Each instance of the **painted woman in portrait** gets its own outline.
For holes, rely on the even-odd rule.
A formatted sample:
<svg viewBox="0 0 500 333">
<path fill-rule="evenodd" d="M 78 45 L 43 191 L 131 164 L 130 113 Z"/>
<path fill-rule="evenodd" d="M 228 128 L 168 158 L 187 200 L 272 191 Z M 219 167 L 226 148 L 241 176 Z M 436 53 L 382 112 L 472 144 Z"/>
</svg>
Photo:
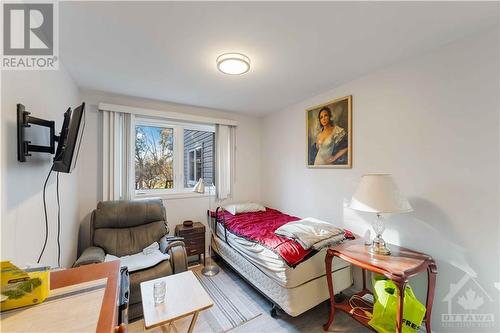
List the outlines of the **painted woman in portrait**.
<svg viewBox="0 0 500 333">
<path fill-rule="evenodd" d="M 348 95 L 308 109 L 306 111 L 307 152 L 307 166 L 311 168 L 352 168 L 352 149 L 351 145 L 352 135 L 352 96 Z"/>
<path fill-rule="evenodd" d="M 348 138 L 346 130 L 335 123 L 332 112 L 328 106 L 321 108 L 318 114 L 318 119 L 320 126 L 320 132 L 317 134 L 313 149 L 316 153 L 314 161 L 314 165 L 330 165 L 347 164 Z"/>
</svg>

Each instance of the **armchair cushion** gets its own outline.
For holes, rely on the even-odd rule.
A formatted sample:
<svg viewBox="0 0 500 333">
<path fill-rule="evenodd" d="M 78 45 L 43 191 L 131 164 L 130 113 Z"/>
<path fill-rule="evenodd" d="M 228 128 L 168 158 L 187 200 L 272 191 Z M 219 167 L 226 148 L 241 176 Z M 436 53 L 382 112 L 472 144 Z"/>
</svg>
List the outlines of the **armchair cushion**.
<svg viewBox="0 0 500 333">
<path fill-rule="evenodd" d="M 159 241 L 161 237 L 165 235 L 166 229 L 164 221 L 157 221 L 137 226 L 125 228 L 100 228 L 94 230 L 94 245 L 101 247 L 105 250 L 106 253 L 120 257 L 141 252 L 146 247 L 155 242 Z"/>
<path fill-rule="evenodd" d="M 93 228 L 126 228 L 146 224 L 157 221 L 166 221 L 166 214 L 165 209 L 160 199 L 152 199 L 150 200 L 129 201 L 125 200 L 99 202 L 95 211 L 94 224 Z"/>
<path fill-rule="evenodd" d="M 74 264 L 73 266 L 76 267 L 83 265 L 95 263 L 99 263 L 104 262 L 105 257 L 105 253 L 103 249 L 99 247 L 93 246 L 86 248 L 84 251 Z"/>
</svg>

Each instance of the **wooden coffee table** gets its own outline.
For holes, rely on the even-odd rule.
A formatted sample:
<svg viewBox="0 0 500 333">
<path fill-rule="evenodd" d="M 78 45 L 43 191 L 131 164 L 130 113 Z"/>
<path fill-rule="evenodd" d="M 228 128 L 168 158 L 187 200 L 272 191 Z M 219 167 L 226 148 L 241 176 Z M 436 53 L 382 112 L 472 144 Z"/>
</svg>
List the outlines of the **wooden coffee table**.
<svg viewBox="0 0 500 333">
<path fill-rule="evenodd" d="M 158 279 L 147 281 L 140 284 L 145 327 L 147 329 L 168 324 L 171 329 L 174 321 L 188 316 L 192 315 L 192 319 L 188 331 L 190 333 L 193 331 L 199 312 L 207 309 L 213 306 L 213 301 L 203 288 L 194 274 L 190 271 L 181 273 Z M 155 282 L 166 281 L 166 295 L 164 303 L 155 306 L 153 296 L 153 287 Z"/>
</svg>

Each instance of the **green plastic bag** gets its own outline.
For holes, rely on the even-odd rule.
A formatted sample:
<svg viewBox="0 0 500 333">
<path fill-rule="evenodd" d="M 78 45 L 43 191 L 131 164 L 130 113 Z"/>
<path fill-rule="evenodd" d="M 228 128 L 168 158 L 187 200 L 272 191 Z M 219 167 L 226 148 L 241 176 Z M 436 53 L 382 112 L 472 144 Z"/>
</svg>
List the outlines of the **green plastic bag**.
<svg viewBox="0 0 500 333">
<path fill-rule="evenodd" d="M 373 316 L 368 324 L 380 333 L 391 333 L 396 332 L 396 316 L 398 304 L 398 289 L 394 282 L 379 275 L 375 275 L 373 279 L 374 298 L 375 300 L 373 311 Z M 426 309 L 424 305 L 418 301 L 408 283 L 405 289 L 403 315 L 402 325 L 403 327 L 402 333 L 413 333 L 418 331 L 425 315 Z"/>
<path fill-rule="evenodd" d="M 373 274 L 372 277 L 372 285 L 375 286 L 376 282 L 383 280 L 389 280 L 383 275 L 377 274 Z M 374 298 L 374 302 L 378 301 L 377 300 L 377 292 L 374 288 L 374 292 L 373 294 Z"/>
</svg>

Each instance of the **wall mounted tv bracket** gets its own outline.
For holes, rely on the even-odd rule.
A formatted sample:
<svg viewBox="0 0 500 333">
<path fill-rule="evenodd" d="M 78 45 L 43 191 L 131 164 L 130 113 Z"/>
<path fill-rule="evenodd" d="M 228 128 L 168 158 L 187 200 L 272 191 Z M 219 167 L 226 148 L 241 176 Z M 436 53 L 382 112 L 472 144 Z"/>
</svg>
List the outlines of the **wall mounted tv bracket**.
<svg viewBox="0 0 500 333">
<path fill-rule="evenodd" d="M 55 121 L 51 121 L 30 116 L 30 112 L 25 111 L 25 107 L 21 104 L 17 104 L 17 134 L 18 138 L 17 147 L 18 162 L 26 162 L 26 157 L 31 156 L 30 152 L 37 152 L 55 154 L 55 142 L 59 140 L 59 136 L 55 136 Z M 50 146 L 32 145 L 30 141 L 25 140 L 25 129 L 31 127 L 31 124 L 49 128 L 50 132 Z"/>
</svg>

